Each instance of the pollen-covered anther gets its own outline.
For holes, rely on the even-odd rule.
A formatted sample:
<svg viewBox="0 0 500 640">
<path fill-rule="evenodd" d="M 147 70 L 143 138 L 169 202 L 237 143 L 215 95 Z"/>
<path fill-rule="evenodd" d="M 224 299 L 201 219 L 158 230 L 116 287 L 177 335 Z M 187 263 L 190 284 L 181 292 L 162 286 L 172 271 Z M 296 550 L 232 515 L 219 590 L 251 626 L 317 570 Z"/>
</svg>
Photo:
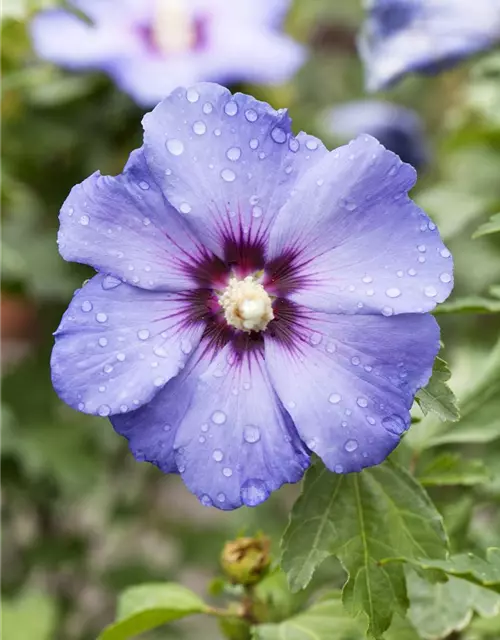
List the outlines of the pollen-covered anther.
<svg viewBox="0 0 500 640">
<path fill-rule="evenodd" d="M 255 331 L 263 331 L 274 317 L 271 298 L 262 285 L 250 275 L 241 280 L 232 277 L 223 293 L 219 296 L 219 303 L 224 311 L 225 318 L 228 324 L 238 329 L 246 332 Z"/>
</svg>

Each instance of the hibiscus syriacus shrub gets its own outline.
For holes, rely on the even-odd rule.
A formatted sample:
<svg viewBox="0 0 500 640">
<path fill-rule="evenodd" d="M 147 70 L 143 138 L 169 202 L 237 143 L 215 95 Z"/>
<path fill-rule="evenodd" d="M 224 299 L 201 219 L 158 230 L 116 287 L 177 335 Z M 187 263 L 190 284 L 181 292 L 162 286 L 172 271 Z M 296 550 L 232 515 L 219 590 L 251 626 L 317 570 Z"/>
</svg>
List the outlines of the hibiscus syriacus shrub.
<svg viewBox="0 0 500 640">
<path fill-rule="evenodd" d="M 22 291 L 8 329 L 34 347 L 38 334 L 46 338 L 40 351 L 41 379 L 32 360 L 6 377 L 7 538 L 12 551 L 6 564 L 6 637 L 118 640 L 136 637 L 320 640 L 439 640 L 498 640 L 500 603 L 500 515 L 498 507 L 498 441 L 500 437 L 498 220 L 500 153 L 497 110 L 500 76 L 498 53 L 472 63 L 470 74 L 458 64 L 500 41 L 500 2 L 483 0 L 471 5 L 460 0 L 370 0 L 355 39 L 349 27 L 359 16 L 338 2 L 330 25 L 331 3 L 297 3 L 290 15 L 293 38 L 283 32 L 288 1 L 74 0 L 29 15 L 25 30 L 38 57 L 46 60 L 39 85 L 7 57 L 6 267 L 10 293 Z M 388 89 L 410 75 L 407 92 L 374 98 L 350 87 L 351 77 L 360 78 L 363 64 L 367 91 Z M 57 258 L 53 230 L 35 219 L 40 210 L 52 221 L 58 209 Z M 451 68 L 456 71 L 433 80 L 421 78 Z"/>
</svg>

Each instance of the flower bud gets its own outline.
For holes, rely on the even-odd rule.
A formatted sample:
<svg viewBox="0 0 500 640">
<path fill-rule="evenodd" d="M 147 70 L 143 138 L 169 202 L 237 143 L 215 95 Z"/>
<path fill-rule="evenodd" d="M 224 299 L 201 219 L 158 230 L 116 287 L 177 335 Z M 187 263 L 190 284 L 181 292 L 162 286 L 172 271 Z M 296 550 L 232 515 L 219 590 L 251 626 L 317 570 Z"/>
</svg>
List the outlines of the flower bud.
<svg viewBox="0 0 500 640">
<path fill-rule="evenodd" d="M 221 564 L 226 574 L 231 581 L 236 584 L 249 585 L 259 582 L 265 576 L 270 564 L 270 539 L 264 536 L 258 536 L 254 538 L 246 537 L 237 538 L 233 541 L 227 542 L 222 552 L 221 559 Z"/>
</svg>

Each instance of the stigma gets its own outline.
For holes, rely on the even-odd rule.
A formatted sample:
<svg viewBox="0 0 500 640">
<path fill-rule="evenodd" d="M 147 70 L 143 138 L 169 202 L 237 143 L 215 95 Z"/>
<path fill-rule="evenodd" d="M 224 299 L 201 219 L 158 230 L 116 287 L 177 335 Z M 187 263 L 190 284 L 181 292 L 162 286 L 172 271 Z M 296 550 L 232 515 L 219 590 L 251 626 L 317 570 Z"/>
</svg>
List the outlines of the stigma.
<svg viewBox="0 0 500 640">
<path fill-rule="evenodd" d="M 244 332 L 259 331 L 264 331 L 269 323 L 274 317 L 271 298 L 262 285 L 250 275 L 241 280 L 231 277 L 227 286 L 219 297 L 219 303 L 223 310 L 226 321 L 231 326 Z"/>
<path fill-rule="evenodd" d="M 196 31 L 195 26 L 188 3 L 184 0 L 156 0 L 156 12 L 153 29 L 154 37 L 157 46 L 163 54 L 177 54 L 186 52 L 194 47 L 196 40 Z"/>
</svg>

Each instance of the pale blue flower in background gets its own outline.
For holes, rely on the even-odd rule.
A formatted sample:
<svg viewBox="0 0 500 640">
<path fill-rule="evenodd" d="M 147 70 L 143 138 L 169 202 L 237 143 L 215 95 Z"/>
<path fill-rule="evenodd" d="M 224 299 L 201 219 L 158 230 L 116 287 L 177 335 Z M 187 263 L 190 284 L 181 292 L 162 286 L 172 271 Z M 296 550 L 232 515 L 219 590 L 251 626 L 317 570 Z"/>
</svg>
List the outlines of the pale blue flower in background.
<svg viewBox="0 0 500 640">
<path fill-rule="evenodd" d="M 186 85 L 202 80 L 215 80 L 222 83 L 241 81 L 260 83 L 280 83 L 292 76 L 305 59 L 305 49 L 282 31 L 283 20 L 291 0 L 73 0 L 71 4 L 89 17 L 93 24 L 87 23 L 79 16 L 62 9 L 45 10 L 36 15 L 31 24 L 32 43 L 39 56 L 69 69 L 99 69 L 107 72 L 121 89 L 128 93 L 140 104 L 152 106 L 181 84 Z"/>
<path fill-rule="evenodd" d="M 366 0 L 367 17 L 359 39 L 359 50 L 365 66 L 367 88 L 373 92 L 386 88 L 410 72 L 435 73 L 454 64 L 482 50 L 488 49 L 500 40 L 500 0 Z"/>
</svg>

